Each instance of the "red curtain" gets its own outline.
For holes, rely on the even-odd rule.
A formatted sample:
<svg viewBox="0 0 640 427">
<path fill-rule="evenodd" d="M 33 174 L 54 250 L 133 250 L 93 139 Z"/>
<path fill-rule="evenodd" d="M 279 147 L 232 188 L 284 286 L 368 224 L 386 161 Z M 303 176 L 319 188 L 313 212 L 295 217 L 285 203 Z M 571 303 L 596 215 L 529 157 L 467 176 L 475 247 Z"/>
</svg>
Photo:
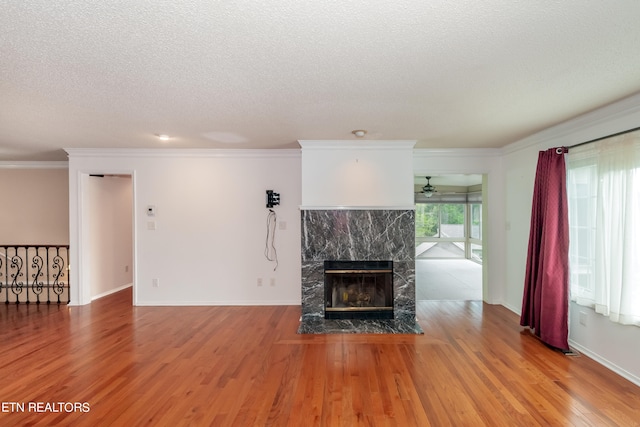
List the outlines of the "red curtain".
<svg viewBox="0 0 640 427">
<path fill-rule="evenodd" d="M 569 290 L 568 279 L 569 275 L 568 262 L 569 234 L 564 152 L 568 151 L 563 148 L 553 148 L 539 153 L 534 190 L 530 232 L 521 319 L 519 324 L 532 328 L 537 336 L 545 343 L 561 350 L 568 351 L 568 294 Z"/>
</svg>

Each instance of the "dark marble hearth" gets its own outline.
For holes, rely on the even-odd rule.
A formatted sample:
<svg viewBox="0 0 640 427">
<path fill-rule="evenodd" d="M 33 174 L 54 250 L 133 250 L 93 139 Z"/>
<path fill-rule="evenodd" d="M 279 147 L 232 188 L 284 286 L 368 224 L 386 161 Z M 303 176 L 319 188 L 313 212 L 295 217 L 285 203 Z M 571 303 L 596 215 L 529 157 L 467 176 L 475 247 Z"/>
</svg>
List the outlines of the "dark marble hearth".
<svg viewBox="0 0 640 427">
<path fill-rule="evenodd" d="M 344 333 L 394 334 L 422 334 L 423 330 L 417 322 L 409 322 L 397 320 L 358 320 L 354 319 L 350 320 L 344 319 L 307 319 L 306 321 L 302 321 L 298 330 L 298 334 L 321 334 Z"/>
<path fill-rule="evenodd" d="M 297 333 L 306 334 L 329 333 L 400 333 L 421 334 L 422 329 L 416 320 L 415 297 L 415 253 L 414 234 L 415 214 L 413 210 L 341 210 L 302 210 L 301 216 L 302 236 L 302 314 L 300 327 Z M 394 277 L 394 319 L 387 320 L 369 319 L 324 319 L 324 260 L 393 260 Z"/>
</svg>

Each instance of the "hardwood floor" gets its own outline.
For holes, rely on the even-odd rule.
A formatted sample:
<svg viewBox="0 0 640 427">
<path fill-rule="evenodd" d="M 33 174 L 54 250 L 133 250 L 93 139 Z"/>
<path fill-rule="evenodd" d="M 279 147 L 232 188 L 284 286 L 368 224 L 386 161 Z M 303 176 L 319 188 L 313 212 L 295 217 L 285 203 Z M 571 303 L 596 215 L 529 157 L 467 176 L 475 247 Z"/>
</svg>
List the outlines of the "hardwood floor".
<svg viewBox="0 0 640 427">
<path fill-rule="evenodd" d="M 239 307 L 132 307 L 129 289 L 80 307 L 8 305 L 0 307 L 0 425 L 136 426 L 140 425 L 229 426 L 445 426 L 478 425 L 503 426 L 554 425 L 627 426 L 640 425 L 640 388 L 584 356 L 568 357 L 549 349 L 518 325 L 518 317 L 503 307 L 485 305 L 480 302 L 418 302 L 418 316 L 425 335 L 296 335 L 300 313 L 299 306 Z"/>
</svg>

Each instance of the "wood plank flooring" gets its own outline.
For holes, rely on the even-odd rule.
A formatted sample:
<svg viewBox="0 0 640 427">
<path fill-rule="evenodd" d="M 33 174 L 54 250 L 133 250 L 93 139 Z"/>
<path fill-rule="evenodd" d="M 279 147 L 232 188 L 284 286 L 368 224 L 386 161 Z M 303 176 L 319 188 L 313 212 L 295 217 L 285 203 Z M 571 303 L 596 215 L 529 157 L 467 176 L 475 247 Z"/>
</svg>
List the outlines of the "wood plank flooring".
<svg viewBox="0 0 640 427">
<path fill-rule="evenodd" d="M 151 426 L 511 426 L 640 426 L 640 388 L 584 356 L 568 357 L 549 349 L 520 327 L 517 316 L 503 307 L 474 302 L 420 301 L 416 307 L 425 335 L 296 335 L 300 313 L 299 306 L 239 307 L 132 307 L 129 289 L 80 307 L 20 305 L 0 306 L 0 425 Z"/>
</svg>

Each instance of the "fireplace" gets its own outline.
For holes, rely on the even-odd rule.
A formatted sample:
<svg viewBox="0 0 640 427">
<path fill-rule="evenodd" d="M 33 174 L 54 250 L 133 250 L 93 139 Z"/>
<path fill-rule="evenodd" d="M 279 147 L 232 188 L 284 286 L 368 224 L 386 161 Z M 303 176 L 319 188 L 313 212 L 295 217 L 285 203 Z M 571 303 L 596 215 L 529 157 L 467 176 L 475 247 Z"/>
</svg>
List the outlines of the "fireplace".
<svg viewBox="0 0 640 427">
<path fill-rule="evenodd" d="M 349 333 L 424 333 L 416 318 L 415 279 L 415 206 L 413 188 L 413 148 L 416 141 L 299 141 L 302 148 L 301 165 L 302 178 L 301 233 L 301 317 L 298 332 L 302 334 Z M 358 262 L 367 260 L 389 262 L 375 268 L 356 266 Z M 350 266 L 325 266 L 325 261 L 333 260 L 355 262 Z M 349 270 L 379 270 L 367 272 Z"/>
<path fill-rule="evenodd" d="M 301 214 L 302 259 L 301 310 L 299 333 L 422 333 L 422 329 L 416 320 L 415 295 L 415 220 L 414 209 L 302 209 Z M 365 285 L 359 286 L 364 279 Z"/>
<path fill-rule="evenodd" d="M 347 261 L 325 260 L 324 265 L 325 319 L 393 319 L 393 261 Z"/>
</svg>

